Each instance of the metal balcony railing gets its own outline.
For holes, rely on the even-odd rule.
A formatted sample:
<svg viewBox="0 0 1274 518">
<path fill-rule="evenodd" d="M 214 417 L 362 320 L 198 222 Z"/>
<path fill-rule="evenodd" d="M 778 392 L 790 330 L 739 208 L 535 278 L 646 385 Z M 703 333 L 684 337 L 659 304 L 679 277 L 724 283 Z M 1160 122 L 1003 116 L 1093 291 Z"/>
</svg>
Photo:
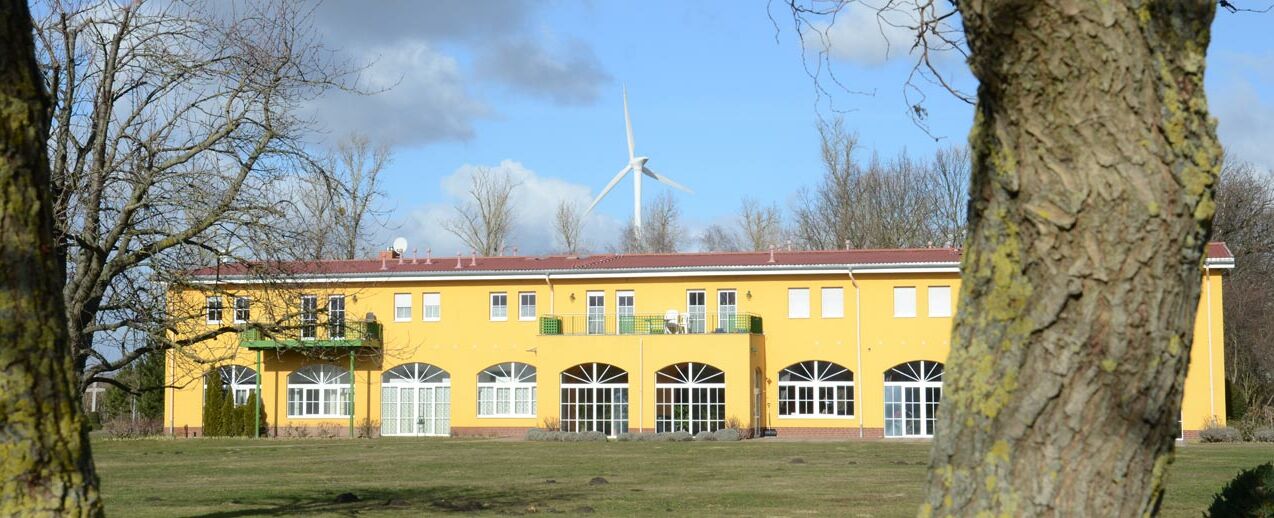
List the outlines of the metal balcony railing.
<svg viewBox="0 0 1274 518">
<path fill-rule="evenodd" d="M 763 334 L 762 317 L 750 313 L 732 312 L 710 313 L 705 312 L 677 313 L 669 312 L 662 314 L 644 314 L 622 315 L 596 313 L 584 314 L 543 315 L 539 318 L 539 335 L 644 335 L 667 334 Z"/>
<path fill-rule="evenodd" d="M 252 328 L 244 330 L 239 333 L 240 346 L 250 349 L 324 348 L 379 347 L 382 342 L 383 324 L 376 322 L 354 321 L 356 322 L 303 324 L 272 332 L 268 336 L 259 329 Z"/>
</svg>

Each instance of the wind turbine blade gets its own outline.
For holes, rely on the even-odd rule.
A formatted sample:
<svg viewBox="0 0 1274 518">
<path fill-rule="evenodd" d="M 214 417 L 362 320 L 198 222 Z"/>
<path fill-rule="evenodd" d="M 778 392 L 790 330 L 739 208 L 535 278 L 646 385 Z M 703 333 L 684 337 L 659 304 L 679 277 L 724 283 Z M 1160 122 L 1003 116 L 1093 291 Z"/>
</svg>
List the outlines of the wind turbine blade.
<svg viewBox="0 0 1274 518">
<path fill-rule="evenodd" d="M 627 134 L 627 139 L 630 161 L 635 157 L 635 148 L 634 137 L 629 114 L 626 90 L 626 85 L 623 89 L 623 95 L 624 111 Z"/>
<path fill-rule="evenodd" d="M 586 215 L 620 182 L 623 177 L 631 168 L 631 166 L 626 166 L 618 172 L 589 206 L 584 213 Z"/>
<path fill-rule="evenodd" d="M 675 188 L 691 194 L 695 193 L 692 190 L 670 179 L 655 172 L 647 167 L 643 167 L 643 173 L 648 176 L 660 182 Z"/>
</svg>

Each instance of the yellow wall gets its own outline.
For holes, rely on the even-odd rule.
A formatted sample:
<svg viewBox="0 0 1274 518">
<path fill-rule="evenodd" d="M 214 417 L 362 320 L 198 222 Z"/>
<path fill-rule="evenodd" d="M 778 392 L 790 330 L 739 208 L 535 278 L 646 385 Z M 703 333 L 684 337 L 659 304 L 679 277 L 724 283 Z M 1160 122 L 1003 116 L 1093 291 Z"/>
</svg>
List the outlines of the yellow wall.
<svg viewBox="0 0 1274 518">
<path fill-rule="evenodd" d="M 883 379 L 886 369 L 913 360 L 945 361 L 952 317 L 928 317 L 928 286 L 951 286 L 952 309 L 959 291 L 958 273 L 859 274 L 852 280 L 847 273 L 836 274 L 605 279 L 537 280 L 353 283 L 313 291 L 319 294 L 342 293 L 347 297 L 347 321 L 354 322 L 372 312 L 385 327 L 383 356 L 361 352 L 355 368 L 355 421 L 380 420 L 380 381 L 382 372 L 403 363 L 426 362 L 451 373 L 451 428 L 533 428 L 558 415 L 560 373 L 572 365 L 593 362 L 608 363 L 629 371 L 630 428 L 654 428 L 656 370 L 675 363 L 701 361 L 726 372 L 726 415 L 752 426 L 753 372 L 763 372 L 763 426 L 782 429 L 805 429 L 878 430 L 883 427 Z M 637 314 L 663 314 L 668 308 L 686 312 L 686 291 L 705 289 L 709 315 L 717 313 L 717 289 L 737 289 L 737 311 L 762 315 L 765 335 L 709 334 L 692 335 L 538 336 L 538 322 L 518 319 L 518 292 L 536 292 L 538 314 L 579 315 L 586 313 L 586 292 L 604 291 L 607 315 L 615 315 L 616 291 L 634 290 Z M 1183 408 L 1184 429 L 1197 430 L 1211 417 L 1225 422 L 1220 274 L 1205 278 Z M 778 416 L 778 372 L 788 365 L 807 360 L 833 361 L 855 372 L 855 415 L 851 418 L 785 418 Z M 217 365 L 238 364 L 255 368 L 255 353 L 238 347 L 236 336 L 230 334 L 188 351 L 168 353 L 174 382 L 185 387 L 167 391 L 165 424 L 174 426 L 177 434 L 201 426 L 202 376 L 212 358 Z M 478 418 L 475 376 L 486 367 L 513 360 L 537 367 L 538 398 L 535 418 Z M 285 401 L 287 374 L 304 365 L 324 361 L 292 353 L 263 352 L 263 390 L 269 421 L 282 435 L 290 427 L 323 425 L 344 433 L 349 419 L 288 419 Z M 896 286 L 916 287 L 916 318 L 894 318 L 894 290 Z M 823 319 L 820 288 L 842 287 L 844 316 Z M 810 289 L 810 318 L 788 318 L 788 288 Z M 489 319 L 489 294 L 506 291 L 509 302 L 509 320 L 495 323 Z M 422 322 L 422 293 L 441 293 L 441 321 Z M 394 321 L 394 293 L 411 293 L 413 318 L 405 322 Z M 266 295 L 255 295 L 254 316 L 265 315 Z M 336 355 L 327 362 L 345 368 L 349 357 Z M 228 297 L 225 303 L 227 320 L 233 309 Z M 197 322 L 189 331 L 198 331 L 203 322 Z M 186 294 L 201 300 L 203 294 Z"/>
</svg>

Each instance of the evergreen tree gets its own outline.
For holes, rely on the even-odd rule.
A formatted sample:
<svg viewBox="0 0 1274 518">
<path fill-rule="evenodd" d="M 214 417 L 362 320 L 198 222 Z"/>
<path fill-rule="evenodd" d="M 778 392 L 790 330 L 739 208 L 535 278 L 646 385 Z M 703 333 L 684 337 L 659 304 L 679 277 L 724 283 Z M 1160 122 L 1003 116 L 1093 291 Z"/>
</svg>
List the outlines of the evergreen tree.
<svg viewBox="0 0 1274 518">
<path fill-rule="evenodd" d="M 236 410 L 233 399 L 232 393 L 225 393 L 222 399 L 222 403 L 220 408 L 222 424 L 221 426 L 220 435 L 225 436 L 234 436 L 238 434 L 241 423 L 240 415 Z"/>
<path fill-rule="evenodd" d="M 221 403 L 224 399 L 224 392 L 222 384 L 222 380 L 219 369 L 213 369 L 206 378 L 203 418 L 203 432 L 205 436 L 220 436 L 222 422 Z"/>
</svg>

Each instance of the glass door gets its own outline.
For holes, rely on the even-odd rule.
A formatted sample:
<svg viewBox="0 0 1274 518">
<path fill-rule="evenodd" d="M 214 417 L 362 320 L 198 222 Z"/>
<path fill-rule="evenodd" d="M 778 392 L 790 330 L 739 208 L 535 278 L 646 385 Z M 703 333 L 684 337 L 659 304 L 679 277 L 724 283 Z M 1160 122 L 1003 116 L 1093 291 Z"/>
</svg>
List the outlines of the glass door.
<svg viewBox="0 0 1274 518">
<path fill-rule="evenodd" d="M 717 331 L 720 332 L 730 333 L 739 331 L 736 319 L 737 313 L 737 291 L 731 290 L 718 290 L 718 314 Z"/>
<path fill-rule="evenodd" d="M 617 310 L 618 332 L 621 334 L 631 334 L 635 332 L 635 296 L 633 291 L 619 291 L 616 296 L 617 304 Z"/>
<path fill-rule="evenodd" d="M 706 326 L 706 293 L 702 290 L 691 290 L 687 292 L 687 332 L 692 333 L 704 333 Z"/>
<path fill-rule="evenodd" d="M 597 292 L 589 292 L 586 294 L 587 300 L 587 334 L 605 334 L 605 310 L 604 293 L 599 291 Z"/>
</svg>

